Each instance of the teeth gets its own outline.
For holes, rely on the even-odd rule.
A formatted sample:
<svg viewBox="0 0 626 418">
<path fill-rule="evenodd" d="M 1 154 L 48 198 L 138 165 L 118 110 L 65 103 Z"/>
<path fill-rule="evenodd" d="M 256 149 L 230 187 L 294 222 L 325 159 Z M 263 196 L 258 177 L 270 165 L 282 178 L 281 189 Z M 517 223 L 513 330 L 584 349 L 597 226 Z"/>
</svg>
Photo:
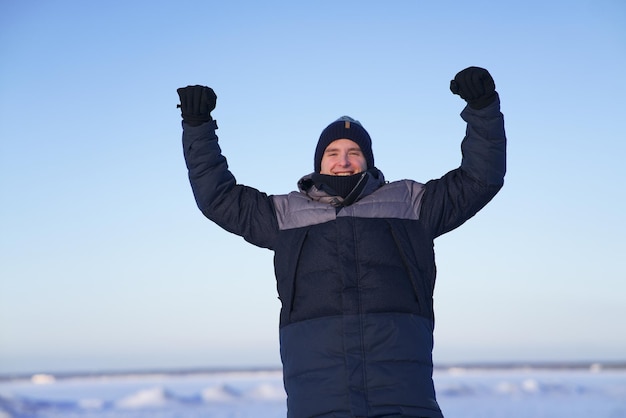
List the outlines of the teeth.
<svg viewBox="0 0 626 418">
<path fill-rule="evenodd" d="M 349 176 L 352 174 L 350 173 L 338 173 L 335 175 L 340 176 Z"/>
</svg>

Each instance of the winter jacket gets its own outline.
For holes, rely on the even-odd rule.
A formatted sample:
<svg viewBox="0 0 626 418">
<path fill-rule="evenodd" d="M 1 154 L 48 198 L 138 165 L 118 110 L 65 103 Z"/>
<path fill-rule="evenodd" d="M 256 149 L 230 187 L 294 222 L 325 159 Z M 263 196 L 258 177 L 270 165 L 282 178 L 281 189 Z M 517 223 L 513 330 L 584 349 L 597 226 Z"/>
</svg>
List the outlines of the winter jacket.
<svg viewBox="0 0 626 418">
<path fill-rule="evenodd" d="M 299 190 L 286 195 L 269 196 L 253 188 L 237 184 L 218 145 L 214 121 L 194 128 L 183 124 L 183 146 L 191 184 L 198 206 L 204 215 L 228 231 L 239 235 L 252 244 L 273 250 L 278 292 L 282 305 L 280 317 L 280 346 L 289 417 L 442 417 L 432 381 L 433 315 L 433 294 L 436 274 L 433 240 L 465 222 L 493 198 L 504 182 L 506 145 L 503 117 L 497 102 L 479 111 L 466 107 L 461 114 L 468 126 L 462 145 L 462 161 L 460 167 L 424 184 L 409 180 L 386 182 L 382 173 L 374 168 L 364 173 L 356 196 L 349 205 L 342 204 L 341 198 L 325 195 L 307 175 L 299 183 Z"/>
</svg>

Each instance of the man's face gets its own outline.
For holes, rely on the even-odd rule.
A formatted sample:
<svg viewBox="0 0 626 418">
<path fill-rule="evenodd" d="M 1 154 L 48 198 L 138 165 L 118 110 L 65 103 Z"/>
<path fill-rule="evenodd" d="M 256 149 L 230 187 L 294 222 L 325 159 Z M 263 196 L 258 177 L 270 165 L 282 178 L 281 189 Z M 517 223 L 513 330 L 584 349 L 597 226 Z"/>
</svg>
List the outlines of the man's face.
<svg viewBox="0 0 626 418">
<path fill-rule="evenodd" d="M 366 160 L 358 144 L 351 140 L 347 139 L 339 139 L 330 143 L 325 150 L 321 162 L 321 167 L 320 174 L 340 176 L 346 176 L 356 174 L 365 171 L 367 168 Z"/>
</svg>

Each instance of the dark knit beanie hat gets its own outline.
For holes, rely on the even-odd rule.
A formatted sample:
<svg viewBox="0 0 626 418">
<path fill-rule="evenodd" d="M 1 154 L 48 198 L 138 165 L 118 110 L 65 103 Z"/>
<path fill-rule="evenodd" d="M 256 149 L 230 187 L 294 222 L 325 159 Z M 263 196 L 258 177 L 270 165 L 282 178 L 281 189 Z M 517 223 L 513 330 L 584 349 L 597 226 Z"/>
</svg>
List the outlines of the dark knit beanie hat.
<svg viewBox="0 0 626 418">
<path fill-rule="evenodd" d="M 317 174 L 321 171 L 321 162 L 325 150 L 331 142 L 340 139 L 348 139 L 353 141 L 359 145 L 367 163 L 367 169 L 374 168 L 374 160 L 371 139 L 368 133 L 358 121 L 347 116 L 343 116 L 326 127 L 322 132 L 315 151 L 314 160 L 314 169 Z"/>
</svg>

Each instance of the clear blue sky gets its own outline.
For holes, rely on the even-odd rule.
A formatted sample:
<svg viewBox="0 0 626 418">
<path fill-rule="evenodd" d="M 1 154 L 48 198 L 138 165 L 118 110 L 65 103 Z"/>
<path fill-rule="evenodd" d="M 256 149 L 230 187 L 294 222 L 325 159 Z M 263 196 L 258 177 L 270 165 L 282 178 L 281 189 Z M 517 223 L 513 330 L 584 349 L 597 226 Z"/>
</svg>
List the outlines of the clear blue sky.
<svg viewBox="0 0 626 418">
<path fill-rule="evenodd" d="M 278 307 L 271 252 L 253 247 L 213 225 L 198 212 L 188 183 L 180 143 L 181 128 L 175 88 L 189 84 L 207 84 L 217 91 L 220 142 L 238 181 L 273 194 L 292 191 L 299 177 L 312 170 L 313 151 L 320 131 L 344 113 L 360 120 L 372 136 L 376 163 L 390 181 L 405 178 L 426 181 L 458 166 L 465 125 L 459 115 L 465 103 L 448 91 L 449 80 L 461 69 L 475 64 L 491 71 L 501 98 L 509 142 L 509 166 L 505 187 L 492 203 L 464 226 L 435 241 L 439 274 L 436 292 L 435 362 L 534 360 L 626 360 L 626 230 L 624 101 L 626 96 L 626 4 L 619 0 L 505 2 L 501 1 L 265 1 L 98 1 L 1 1 L 0 7 L 0 373 L 192 367 L 278 365 Z"/>
</svg>

